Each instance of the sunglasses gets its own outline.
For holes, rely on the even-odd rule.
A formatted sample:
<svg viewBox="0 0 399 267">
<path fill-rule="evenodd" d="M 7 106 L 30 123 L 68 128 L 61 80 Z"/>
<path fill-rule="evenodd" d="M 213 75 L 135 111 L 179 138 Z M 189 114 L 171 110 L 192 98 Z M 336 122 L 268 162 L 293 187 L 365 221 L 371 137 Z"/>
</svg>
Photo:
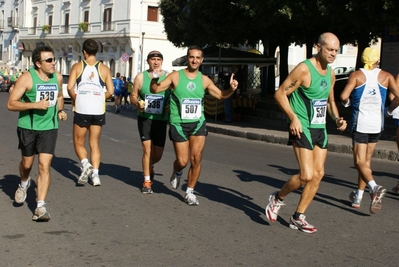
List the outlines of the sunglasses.
<svg viewBox="0 0 399 267">
<path fill-rule="evenodd" d="M 54 58 L 48 58 L 44 60 L 41 60 L 42 63 L 44 61 L 48 63 L 56 62 L 56 59 Z"/>
</svg>

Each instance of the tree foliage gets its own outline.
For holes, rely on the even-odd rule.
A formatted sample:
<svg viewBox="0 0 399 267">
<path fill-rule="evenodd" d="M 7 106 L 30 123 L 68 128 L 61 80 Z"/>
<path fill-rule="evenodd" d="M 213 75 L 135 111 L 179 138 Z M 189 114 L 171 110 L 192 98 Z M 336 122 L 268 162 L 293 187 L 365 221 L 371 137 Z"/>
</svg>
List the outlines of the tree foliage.
<svg viewBox="0 0 399 267">
<path fill-rule="evenodd" d="M 199 45 L 230 44 L 234 45 L 241 44 L 254 44 L 260 41 L 265 47 L 264 55 L 274 56 L 275 49 L 280 46 L 280 72 L 282 81 L 288 74 L 288 47 L 292 42 L 301 45 L 306 44 L 308 57 L 311 56 L 312 47 L 321 33 L 329 31 L 335 33 L 341 41 L 341 45 L 350 43 L 358 47 L 359 55 L 366 46 L 383 36 L 384 27 L 399 27 L 399 0 L 267 0 L 161 0 L 160 6 L 168 39 L 177 46 L 181 47 L 195 44 Z"/>
</svg>

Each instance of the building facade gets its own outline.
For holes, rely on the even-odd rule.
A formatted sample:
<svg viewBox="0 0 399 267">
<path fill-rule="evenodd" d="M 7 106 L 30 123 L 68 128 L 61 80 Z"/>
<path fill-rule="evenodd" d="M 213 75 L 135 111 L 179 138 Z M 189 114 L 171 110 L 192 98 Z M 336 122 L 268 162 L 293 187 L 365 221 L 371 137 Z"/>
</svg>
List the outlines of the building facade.
<svg viewBox="0 0 399 267">
<path fill-rule="evenodd" d="M 31 52 L 39 45 L 48 45 L 54 49 L 54 54 L 57 60 L 56 67 L 59 72 L 68 74 L 73 64 L 84 58 L 81 52 L 84 39 L 91 38 L 96 40 L 100 48 L 96 58 L 111 68 L 113 75 L 118 71 L 124 76 L 134 77 L 137 73 L 147 68 L 145 55 L 152 50 L 159 50 L 164 56 L 164 70 L 172 71 L 172 60 L 185 53 L 185 49 L 176 48 L 172 43 L 167 40 L 158 5 L 158 1 L 154 0 L 141 1 L 137 0 L 5 0 L 0 0 L 0 64 L 9 67 L 14 67 L 24 70 L 32 66 Z"/>
</svg>

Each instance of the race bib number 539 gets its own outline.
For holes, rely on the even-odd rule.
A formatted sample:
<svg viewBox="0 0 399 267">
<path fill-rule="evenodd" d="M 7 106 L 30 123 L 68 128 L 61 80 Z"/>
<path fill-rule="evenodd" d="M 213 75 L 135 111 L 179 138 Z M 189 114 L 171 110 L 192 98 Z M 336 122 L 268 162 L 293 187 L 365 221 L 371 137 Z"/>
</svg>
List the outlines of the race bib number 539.
<svg viewBox="0 0 399 267">
<path fill-rule="evenodd" d="M 39 84 L 37 85 L 36 86 L 36 102 L 38 102 L 47 97 L 48 97 L 48 101 L 51 103 L 49 105 L 50 107 L 55 105 L 57 101 L 58 93 L 58 86 L 55 84 Z"/>
<path fill-rule="evenodd" d="M 200 118 L 202 113 L 201 104 L 201 99 L 193 98 L 184 98 L 182 99 L 181 108 L 181 118 L 184 119 L 198 119 Z"/>
</svg>

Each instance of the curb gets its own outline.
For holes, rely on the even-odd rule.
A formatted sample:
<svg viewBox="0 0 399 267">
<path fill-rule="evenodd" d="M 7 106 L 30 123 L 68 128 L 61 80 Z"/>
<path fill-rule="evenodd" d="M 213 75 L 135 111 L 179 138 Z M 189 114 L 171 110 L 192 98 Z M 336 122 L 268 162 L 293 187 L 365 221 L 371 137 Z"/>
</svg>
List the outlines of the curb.
<svg viewBox="0 0 399 267">
<path fill-rule="evenodd" d="M 288 141 L 288 137 L 284 137 L 279 135 L 268 134 L 262 133 L 257 133 L 246 131 L 223 128 L 207 124 L 207 128 L 208 132 L 242 138 L 276 144 L 287 145 Z M 372 157 L 376 159 L 395 161 L 399 161 L 399 153 L 395 150 L 391 150 L 381 149 L 375 148 L 374 152 Z M 352 155 L 352 145 L 333 143 L 329 142 L 328 147 L 329 152 L 339 153 Z"/>
</svg>

